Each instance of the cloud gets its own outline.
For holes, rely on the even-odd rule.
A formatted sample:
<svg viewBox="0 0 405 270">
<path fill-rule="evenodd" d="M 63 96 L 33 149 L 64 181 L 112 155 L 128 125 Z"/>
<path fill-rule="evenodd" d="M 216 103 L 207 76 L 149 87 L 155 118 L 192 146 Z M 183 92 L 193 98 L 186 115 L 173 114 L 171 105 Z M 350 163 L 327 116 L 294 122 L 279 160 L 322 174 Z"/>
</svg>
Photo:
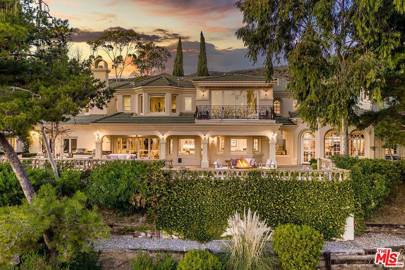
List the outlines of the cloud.
<svg viewBox="0 0 405 270">
<path fill-rule="evenodd" d="M 169 31 L 169 30 L 159 28 L 154 30 L 150 33 L 139 33 L 141 39 L 147 41 L 151 41 L 159 43 L 159 42 L 177 40 L 180 36 L 184 40 L 190 39 L 188 38 L 190 37 L 182 35 L 178 33 Z M 94 31 L 90 29 L 81 29 L 75 28 L 71 38 L 71 42 L 83 42 L 94 41 L 102 35 L 103 31 Z"/>
<path fill-rule="evenodd" d="M 150 12 L 157 15 L 166 15 L 170 14 L 170 16 L 188 16 L 192 17 L 199 16 L 208 16 L 211 18 L 216 17 L 218 18 L 224 14 L 234 9 L 236 0 L 156 0 L 152 1 L 148 0 L 126 0 L 128 1 L 140 6 L 141 6 Z M 106 6 L 112 6 L 122 4 L 122 1 L 118 0 L 111 0 Z"/>
<path fill-rule="evenodd" d="M 217 49 L 213 43 L 206 43 L 206 47 L 208 67 L 209 71 L 213 71 L 224 72 L 247 69 L 258 68 L 263 66 L 263 58 L 259 56 L 258 62 L 254 64 L 246 57 L 247 49 L 243 48 L 233 49 L 234 48 L 224 49 Z M 191 74 L 196 72 L 199 52 L 199 42 L 185 41 L 183 44 L 183 53 L 184 69 L 186 74 Z M 167 62 L 166 72 L 171 73 L 176 51 L 177 43 L 175 42 L 167 47 L 169 49 L 173 57 Z"/>
</svg>

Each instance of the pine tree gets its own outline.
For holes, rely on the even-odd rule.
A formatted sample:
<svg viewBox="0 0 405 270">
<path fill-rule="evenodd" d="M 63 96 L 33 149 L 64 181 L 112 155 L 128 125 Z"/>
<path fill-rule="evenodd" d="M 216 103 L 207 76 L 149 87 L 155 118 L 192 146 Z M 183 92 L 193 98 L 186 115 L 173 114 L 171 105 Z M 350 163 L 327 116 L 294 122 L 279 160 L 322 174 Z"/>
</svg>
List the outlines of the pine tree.
<svg viewBox="0 0 405 270">
<path fill-rule="evenodd" d="M 200 52 L 198 62 L 197 76 L 209 76 L 207 64 L 206 49 L 205 43 L 205 39 L 203 33 L 204 32 L 201 32 L 200 37 Z"/>
<path fill-rule="evenodd" d="M 183 61 L 183 57 L 182 44 L 181 37 L 179 37 L 177 48 L 177 51 L 174 63 L 173 70 L 173 76 L 184 76 Z"/>
</svg>

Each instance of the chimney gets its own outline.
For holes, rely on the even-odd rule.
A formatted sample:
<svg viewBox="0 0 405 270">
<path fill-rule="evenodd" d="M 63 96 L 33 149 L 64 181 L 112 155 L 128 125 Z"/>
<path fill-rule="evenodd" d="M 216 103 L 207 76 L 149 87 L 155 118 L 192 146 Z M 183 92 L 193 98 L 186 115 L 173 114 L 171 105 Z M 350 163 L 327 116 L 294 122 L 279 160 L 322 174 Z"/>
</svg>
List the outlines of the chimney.
<svg viewBox="0 0 405 270">
<path fill-rule="evenodd" d="M 107 62 L 101 59 L 97 59 L 94 63 L 92 70 L 94 78 L 106 83 L 106 87 L 110 86 L 109 85 L 109 74 L 110 70 L 109 70 Z"/>
</svg>

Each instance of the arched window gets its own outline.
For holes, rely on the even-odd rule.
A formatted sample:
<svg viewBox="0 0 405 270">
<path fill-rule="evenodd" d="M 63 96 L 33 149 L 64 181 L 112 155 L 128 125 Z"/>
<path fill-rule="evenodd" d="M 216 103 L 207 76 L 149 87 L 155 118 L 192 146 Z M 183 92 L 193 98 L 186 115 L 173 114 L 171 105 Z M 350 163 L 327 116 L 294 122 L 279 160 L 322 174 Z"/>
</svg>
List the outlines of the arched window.
<svg viewBox="0 0 405 270">
<path fill-rule="evenodd" d="M 365 143 L 364 134 L 361 132 L 357 130 L 353 131 L 352 131 L 350 135 L 349 147 L 350 155 L 355 157 L 360 156 L 364 156 L 365 154 Z"/>
<path fill-rule="evenodd" d="M 273 104 L 273 108 L 274 112 L 276 115 L 280 115 L 281 113 L 281 101 L 277 99 L 275 100 L 274 100 Z"/>
<path fill-rule="evenodd" d="M 339 133 L 334 130 L 330 130 L 325 134 L 324 145 L 324 151 L 325 157 L 329 157 L 340 154 L 340 151 L 341 145 Z"/>
<path fill-rule="evenodd" d="M 315 137 L 313 133 L 308 131 L 306 132 L 304 132 L 302 136 L 302 163 L 309 163 L 311 159 L 315 158 Z"/>
</svg>

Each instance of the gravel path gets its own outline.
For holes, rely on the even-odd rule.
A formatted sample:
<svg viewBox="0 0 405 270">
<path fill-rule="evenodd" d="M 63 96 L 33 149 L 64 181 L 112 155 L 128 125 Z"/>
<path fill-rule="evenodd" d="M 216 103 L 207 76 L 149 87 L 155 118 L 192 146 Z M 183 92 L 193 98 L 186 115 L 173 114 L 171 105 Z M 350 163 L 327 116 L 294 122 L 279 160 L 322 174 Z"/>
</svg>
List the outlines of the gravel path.
<svg viewBox="0 0 405 270">
<path fill-rule="evenodd" d="M 207 249 L 215 253 L 219 253 L 225 250 L 227 241 L 220 240 L 216 240 L 203 244 L 195 241 L 175 239 L 145 238 L 134 238 L 133 236 L 125 235 L 112 235 L 110 239 L 99 241 L 95 244 L 95 249 L 105 252 L 136 250 L 145 250 L 159 252 L 159 251 L 180 252 L 184 252 L 197 249 Z M 383 234 L 373 234 L 369 233 L 356 238 L 354 241 L 327 241 L 323 247 L 324 252 L 354 254 L 364 254 L 366 249 L 367 250 L 383 247 L 405 247 L 405 237 Z"/>
</svg>

